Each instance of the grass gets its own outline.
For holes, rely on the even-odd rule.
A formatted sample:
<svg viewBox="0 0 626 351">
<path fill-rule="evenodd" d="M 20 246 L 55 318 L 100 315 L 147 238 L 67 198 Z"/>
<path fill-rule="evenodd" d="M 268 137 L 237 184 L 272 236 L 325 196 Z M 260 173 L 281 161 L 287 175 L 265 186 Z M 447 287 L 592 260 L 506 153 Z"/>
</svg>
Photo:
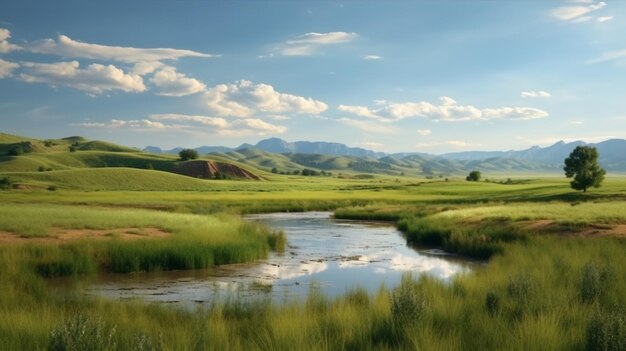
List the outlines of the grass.
<svg viewBox="0 0 626 351">
<path fill-rule="evenodd" d="M 270 176 L 265 182 L 202 181 L 208 188 L 195 191 L 148 191 L 160 187 L 149 180 L 154 171 L 146 171 L 127 181 L 136 184 L 145 176 L 147 185 L 137 187 L 139 191 L 121 190 L 103 174 L 97 181 L 104 185 L 90 187 L 84 184 L 63 188 L 60 179 L 38 179 L 29 181 L 60 185 L 57 191 L 38 190 L 0 191 L 0 228 L 27 236 L 50 235 L 49 228 L 89 228 L 100 229 L 156 227 L 172 234 L 166 239 L 80 241 L 63 245 L 5 245 L 0 247 L 0 340 L 5 350 L 40 349 L 78 345 L 112 345 L 115 349 L 232 350 L 276 349 L 337 350 L 397 350 L 420 349 L 445 350 L 573 350 L 622 349 L 626 342 L 626 301 L 622 298 L 626 287 L 625 240 L 621 238 L 575 238 L 554 236 L 528 229 L 528 221 L 549 220 L 570 226 L 625 223 L 623 208 L 626 179 L 608 179 L 604 187 L 584 195 L 569 190 L 566 179 L 533 179 L 508 184 L 456 181 L 426 181 L 378 176 L 374 179 L 349 179 Z M 446 284 L 429 277 L 406 277 L 400 286 L 370 295 L 357 287 L 332 300 L 313 291 L 306 302 L 275 305 L 267 301 L 252 303 L 235 299 L 193 311 L 136 302 L 123 303 L 80 295 L 81 275 L 101 271 L 125 271 L 192 268 L 261 258 L 270 248 L 279 251 L 285 244 L 285 234 L 242 222 L 234 213 L 333 209 L 337 217 L 398 221 L 410 240 L 436 245 L 468 255 L 491 256 L 489 263 Z M 73 275 L 76 282 L 76 290 L 51 291 L 42 276 Z M 54 175 L 55 171 L 37 174 Z"/>
<path fill-rule="evenodd" d="M 0 210 L 4 215 L 0 219 L 0 230 L 12 232 L 25 237 L 50 236 L 49 228 L 80 229 L 106 229 L 130 227 L 145 228 L 158 228 L 173 234 L 168 238 L 139 240 L 130 242 L 115 240 L 96 242 L 85 240 L 59 244 L 22 245 L 18 248 L 6 247 L 2 249 L 19 251 L 24 263 L 33 267 L 38 274 L 49 277 L 94 273 L 98 271 L 123 272 L 204 268 L 215 265 L 248 261 L 264 257 L 270 248 L 278 250 L 284 249 L 284 234 L 271 232 L 259 224 L 245 223 L 238 218 L 224 215 L 218 216 L 205 216 L 154 211 L 137 209 L 129 210 L 93 208 L 73 206 L 17 204 L 10 205 L 2 204 Z"/>
</svg>

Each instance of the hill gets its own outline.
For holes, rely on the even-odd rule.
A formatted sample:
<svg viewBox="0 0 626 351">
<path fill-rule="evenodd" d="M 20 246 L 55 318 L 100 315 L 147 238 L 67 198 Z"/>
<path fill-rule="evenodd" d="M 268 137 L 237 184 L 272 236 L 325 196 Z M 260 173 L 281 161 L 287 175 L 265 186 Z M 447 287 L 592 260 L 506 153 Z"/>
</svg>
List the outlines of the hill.
<svg viewBox="0 0 626 351">
<path fill-rule="evenodd" d="M 57 179 L 52 176 L 65 175 L 56 171 L 70 171 L 88 169 L 116 168 L 128 168 L 169 172 L 198 178 L 194 172 L 188 172 L 175 155 L 146 153 L 130 148 L 103 141 L 90 141 L 84 138 L 76 136 L 60 139 L 40 140 L 21 137 L 8 134 L 0 134 L 0 173 L 10 173 L 12 177 L 34 181 L 44 181 L 61 184 L 61 186 L 72 186 L 61 178 Z M 207 164 L 212 163 L 214 169 L 220 178 L 254 180 L 261 179 L 255 172 L 244 168 L 235 163 L 215 162 L 215 160 L 204 160 Z M 177 189 L 182 187 L 195 188 L 194 184 L 179 184 L 172 186 Z M 91 181 L 84 185 L 90 189 L 90 184 L 95 183 Z M 126 181 L 122 177 L 116 179 L 122 183 Z M 164 172 L 156 172 L 159 176 L 163 176 Z M 99 181 L 105 179 L 100 177 L 94 177 Z M 208 174 L 202 178 L 211 178 Z M 137 187 L 129 185 L 132 189 Z M 109 173 L 115 175 L 119 173 Z M 146 175 L 149 173 L 140 173 Z"/>
</svg>

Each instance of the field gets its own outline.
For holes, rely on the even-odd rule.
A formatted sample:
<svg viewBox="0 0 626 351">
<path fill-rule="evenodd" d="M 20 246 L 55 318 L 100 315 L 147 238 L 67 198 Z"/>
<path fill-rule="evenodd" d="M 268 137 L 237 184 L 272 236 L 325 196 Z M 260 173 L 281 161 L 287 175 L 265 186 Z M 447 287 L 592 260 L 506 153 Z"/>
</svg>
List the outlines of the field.
<svg viewBox="0 0 626 351">
<path fill-rule="evenodd" d="M 480 182 L 467 182 L 461 176 L 423 177 L 351 173 L 314 177 L 274 174 L 258 168 L 264 160 L 248 150 L 247 155 L 212 156 L 214 160 L 229 160 L 258 174 L 261 181 L 195 179 L 172 173 L 175 156 L 146 154 L 116 145 L 73 138 L 47 142 L 2 135 L 3 141 L 31 149 L 21 156 L 6 156 L 0 164 L 0 176 L 13 184 L 0 193 L 0 340 L 5 350 L 109 350 L 126 349 L 149 350 L 281 350 L 304 349 L 319 350 L 418 349 L 441 350 L 537 350 L 626 350 L 626 216 L 626 177 L 608 177 L 601 188 L 584 193 L 571 190 L 566 179 L 555 175 L 495 176 Z M 285 249 L 285 234 L 241 219 L 241 214 L 315 210 L 333 211 L 338 218 L 395 222 L 411 245 L 440 248 L 467 257 L 485 260 L 482 266 L 447 283 L 432 278 L 407 275 L 399 287 L 383 287 L 374 295 L 357 286 L 336 299 L 312 292 L 305 303 L 274 304 L 268 301 L 250 302 L 233 299 L 193 311 L 164 305 L 117 301 L 85 296 L 80 289 L 90 277 L 104 272 L 119 273 L 206 268 L 217 265 L 255 260 Z M 70 289 L 52 289 L 48 279 L 61 278 L 71 281 Z M 285 158 L 282 165 L 289 170 L 298 167 Z M 81 151 L 66 152 L 68 145 L 76 145 Z"/>
</svg>

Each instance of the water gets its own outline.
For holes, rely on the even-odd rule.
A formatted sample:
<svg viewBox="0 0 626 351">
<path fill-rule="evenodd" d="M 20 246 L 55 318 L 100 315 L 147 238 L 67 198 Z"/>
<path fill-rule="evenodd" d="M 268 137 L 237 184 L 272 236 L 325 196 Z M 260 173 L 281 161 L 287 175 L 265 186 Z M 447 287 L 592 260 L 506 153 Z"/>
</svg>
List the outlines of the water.
<svg viewBox="0 0 626 351">
<path fill-rule="evenodd" d="M 146 301 L 194 306 L 234 297 L 247 299 L 268 298 L 278 303 L 305 299 L 312 290 L 331 297 L 343 294 L 347 291 L 358 286 L 374 293 L 383 285 L 389 288 L 398 285 L 403 274 L 409 272 L 415 277 L 425 274 L 447 281 L 457 274 L 469 271 L 473 264 L 437 250 L 418 250 L 408 247 L 401 233 L 390 224 L 337 220 L 331 219 L 331 212 L 309 212 L 304 213 L 280 213 L 246 216 L 246 220 L 261 221 L 273 228 L 284 230 L 287 236 L 288 245 L 284 253 L 271 253 L 267 259 L 245 264 L 225 265 L 205 270 L 103 275 L 85 289 L 86 294 L 119 299 L 141 299 Z"/>
</svg>

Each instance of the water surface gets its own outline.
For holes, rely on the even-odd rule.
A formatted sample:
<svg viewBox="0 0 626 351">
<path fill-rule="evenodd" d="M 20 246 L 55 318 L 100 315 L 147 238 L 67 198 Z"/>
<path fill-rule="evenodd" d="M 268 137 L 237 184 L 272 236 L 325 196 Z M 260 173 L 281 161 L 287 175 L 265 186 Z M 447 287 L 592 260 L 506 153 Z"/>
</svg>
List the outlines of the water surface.
<svg viewBox="0 0 626 351">
<path fill-rule="evenodd" d="M 263 222 L 272 228 L 284 230 L 288 243 L 284 253 L 271 253 L 267 259 L 244 264 L 225 265 L 205 270 L 103 275 L 86 289 L 87 294 L 120 299 L 140 299 L 156 302 L 190 305 L 208 304 L 216 300 L 235 297 L 242 298 L 268 298 L 276 302 L 305 299 L 312 290 L 333 297 L 359 286 L 374 294 L 383 284 L 389 288 L 396 286 L 404 273 L 409 272 L 415 277 L 425 274 L 447 281 L 457 274 L 469 271 L 472 264 L 453 256 L 434 250 L 420 251 L 407 246 L 406 240 L 394 226 L 389 224 L 339 220 L 333 220 L 331 212 L 307 212 L 303 213 L 280 213 L 245 216 L 247 220 Z"/>
</svg>

